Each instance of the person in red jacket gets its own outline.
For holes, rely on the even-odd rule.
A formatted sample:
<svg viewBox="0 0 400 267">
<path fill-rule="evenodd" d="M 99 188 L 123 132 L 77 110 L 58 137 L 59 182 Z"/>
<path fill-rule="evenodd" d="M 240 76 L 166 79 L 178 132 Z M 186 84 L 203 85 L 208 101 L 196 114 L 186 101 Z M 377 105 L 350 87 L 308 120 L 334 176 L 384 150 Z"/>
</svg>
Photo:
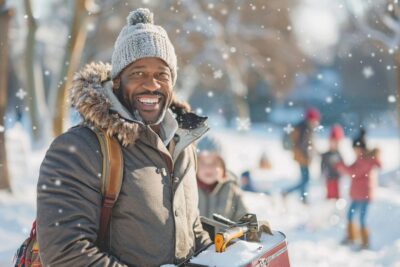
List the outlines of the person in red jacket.
<svg viewBox="0 0 400 267">
<path fill-rule="evenodd" d="M 350 244 L 355 241 L 356 231 L 353 222 L 354 213 L 358 212 L 360 221 L 361 248 L 369 248 L 369 240 L 368 231 L 366 225 L 366 217 L 369 204 L 373 197 L 374 181 L 373 170 L 382 167 L 379 158 L 379 149 L 368 150 L 366 143 L 365 136 L 366 132 L 363 128 L 358 137 L 353 142 L 353 146 L 356 156 L 355 162 L 349 166 L 339 163 L 338 168 L 341 172 L 346 174 L 351 177 L 350 195 L 351 201 L 347 215 L 348 224 L 347 229 L 347 235 L 343 243 Z"/>
</svg>

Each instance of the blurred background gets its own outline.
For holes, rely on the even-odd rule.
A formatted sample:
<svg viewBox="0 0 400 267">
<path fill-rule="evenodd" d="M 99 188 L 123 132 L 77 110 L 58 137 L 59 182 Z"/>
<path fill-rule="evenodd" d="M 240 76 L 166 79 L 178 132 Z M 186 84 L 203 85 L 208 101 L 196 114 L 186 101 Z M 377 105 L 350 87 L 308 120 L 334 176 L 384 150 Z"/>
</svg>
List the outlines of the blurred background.
<svg viewBox="0 0 400 267">
<path fill-rule="evenodd" d="M 387 159 L 382 179 L 398 190 L 400 185 L 399 104 L 400 82 L 400 5 L 398 0 L 201 0 L 142 0 L 138 1 L 84 0 L 0 0 L 0 220 L 2 241 L 14 240 L 12 244 L 0 244 L 0 263 L 6 262 L 26 234 L 35 215 L 35 189 L 39 165 L 51 140 L 80 120 L 68 106 L 67 93 L 74 73 L 87 63 L 94 61 L 110 62 L 114 42 L 130 10 L 140 7 L 147 7 L 153 11 L 155 23 L 165 27 L 178 55 L 178 80 L 175 90 L 180 98 L 189 102 L 195 112 L 209 117 L 210 131 L 226 141 L 239 142 L 244 146 L 236 151 L 231 144 L 226 143 L 232 153 L 227 157 L 228 167 L 239 173 L 258 158 L 263 146 L 274 162 L 274 153 L 280 153 L 267 148 L 279 144 L 284 129 L 302 119 L 307 107 L 316 107 L 322 114 L 321 127 L 318 133 L 322 147 L 326 146 L 323 140 L 329 133 L 328 128 L 334 123 L 340 123 L 350 139 L 363 126 L 382 147 Z M 389 264 L 377 256 L 373 260 L 364 254 L 353 266 L 400 266 L 400 257 L 391 255 L 400 252 L 400 235 L 375 248 L 378 256 L 389 259 Z M 300 254 L 292 252 L 294 266 L 336 266 L 331 262 L 326 262 L 325 252 L 304 260 Z M 289 232 L 305 229 L 297 226 L 274 225 L 277 229 L 284 228 Z M 282 156 L 276 156 L 276 163 L 290 167 L 292 162 L 281 164 Z M 396 199 L 390 206 L 399 209 L 400 200 Z M 385 245 L 395 246 L 397 250 L 383 250 Z M 293 234 L 293 242 L 304 238 Z M 272 145 L 261 140 L 276 140 Z M 399 210 L 394 219 L 400 221 Z"/>
</svg>

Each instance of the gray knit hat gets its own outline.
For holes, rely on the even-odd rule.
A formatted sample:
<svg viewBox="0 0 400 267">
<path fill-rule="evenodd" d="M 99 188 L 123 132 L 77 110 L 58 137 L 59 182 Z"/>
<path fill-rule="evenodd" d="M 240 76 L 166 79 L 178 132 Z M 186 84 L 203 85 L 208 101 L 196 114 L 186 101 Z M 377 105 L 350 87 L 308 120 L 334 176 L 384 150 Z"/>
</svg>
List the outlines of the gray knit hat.
<svg viewBox="0 0 400 267">
<path fill-rule="evenodd" d="M 177 76 L 177 60 L 174 48 L 168 37 L 166 31 L 160 26 L 154 25 L 153 16 L 149 9 L 140 8 L 131 12 L 130 13 L 127 18 L 127 25 L 124 26 L 119 35 L 115 43 L 112 58 L 112 63 L 111 78 L 113 79 L 126 67 L 130 64 L 139 59 L 147 57 L 156 57 L 162 59 L 170 68 L 172 76 L 172 83 L 175 84 Z"/>
</svg>

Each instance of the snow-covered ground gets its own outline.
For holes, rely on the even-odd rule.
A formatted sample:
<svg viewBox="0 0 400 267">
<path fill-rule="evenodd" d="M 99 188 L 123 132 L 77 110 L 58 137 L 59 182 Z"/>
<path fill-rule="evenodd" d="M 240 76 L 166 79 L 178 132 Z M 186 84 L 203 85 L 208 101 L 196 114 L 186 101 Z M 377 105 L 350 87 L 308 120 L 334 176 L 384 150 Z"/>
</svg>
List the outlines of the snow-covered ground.
<svg viewBox="0 0 400 267">
<path fill-rule="evenodd" d="M 371 231 L 371 249 L 360 251 L 356 248 L 339 245 L 345 230 L 345 214 L 348 203 L 347 192 L 349 184 L 349 178 L 343 178 L 341 182 L 341 191 L 344 198 L 334 202 L 329 202 L 324 199 L 324 181 L 319 178 L 318 165 L 316 160 L 312 167 L 312 181 L 310 191 L 310 204 L 305 206 L 298 201 L 298 195 L 290 194 L 284 202 L 279 194 L 281 189 L 297 181 L 298 175 L 297 165 L 293 161 L 289 152 L 282 150 L 279 135 L 261 131 L 251 131 L 243 134 L 232 130 L 212 130 L 210 134 L 218 139 L 222 145 L 228 168 L 239 175 L 244 170 L 255 167 L 262 152 L 267 154 L 273 166 L 269 177 L 262 178 L 255 181 L 260 190 L 267 189 L 273 191 L 271 196 L 255 193 L 245 193 L 245 200 L 251 211 L 255 212 L 259 218 L 268 220 L 273 228 L 286 234 L 289 245 L 289 255 L 292 266 L 368 266 L 400 267 L 400 191 L 400 142 L 397 135 L 371 138 L 370 145 L 381 148 L 383 167 L 380 173 L 380 180 L 376 192 L 376 196 L 369 209 L 367 222 Z M 15 251 L 28 234 L 35 215 L 35 201 L 36 181 L 40 164 L 46 150 L 30 152 L 28 139 L 20 128 L 16 127 L 7 131 L 10 171 L 12 175 L 13 195 L 0 191 L 0 266 L 10 266 Z M 351 162 L 354 158 L 349 140 L 344 140 L 341 150 L 346 161 Z M 317 146 L 322 153 L 327 147 L 327 141 L 319 138 Z"/>
</svg>

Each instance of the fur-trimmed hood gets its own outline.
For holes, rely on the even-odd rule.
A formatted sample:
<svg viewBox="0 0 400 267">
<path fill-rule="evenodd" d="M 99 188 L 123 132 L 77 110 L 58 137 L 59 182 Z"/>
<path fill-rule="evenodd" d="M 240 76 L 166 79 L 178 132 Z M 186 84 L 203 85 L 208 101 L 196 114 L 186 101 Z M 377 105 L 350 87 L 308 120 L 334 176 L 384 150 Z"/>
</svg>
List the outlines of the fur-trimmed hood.
<svg viewBox="0 0 400 267">
<path fill-rule="evenodd" d="M 69 95 L 71 106 L 74 107 L 83 118 L 83 123 L 89 126 L 105 130 L 109 136 L 116 136 L 122 145 L 126 146 L 135 142 L 139 137 L 140 132 L 146 128 L 146 125 L 134 118 L 123 106 L 114 94 L 112 89 L 111 72 L 111 65 L 100 62 L 86 65 L 83 69 L 75 74 L 72 87 L 69 91 Z M 190 106 L 184 102 L 179 102 L 173 95 L 173 101 L 169 108 L 175 113 L 180 128 L 187 129 L 194 129 L 205 125 L 207 117 L 202 117 L 190 112 Z"/>
</svg>

